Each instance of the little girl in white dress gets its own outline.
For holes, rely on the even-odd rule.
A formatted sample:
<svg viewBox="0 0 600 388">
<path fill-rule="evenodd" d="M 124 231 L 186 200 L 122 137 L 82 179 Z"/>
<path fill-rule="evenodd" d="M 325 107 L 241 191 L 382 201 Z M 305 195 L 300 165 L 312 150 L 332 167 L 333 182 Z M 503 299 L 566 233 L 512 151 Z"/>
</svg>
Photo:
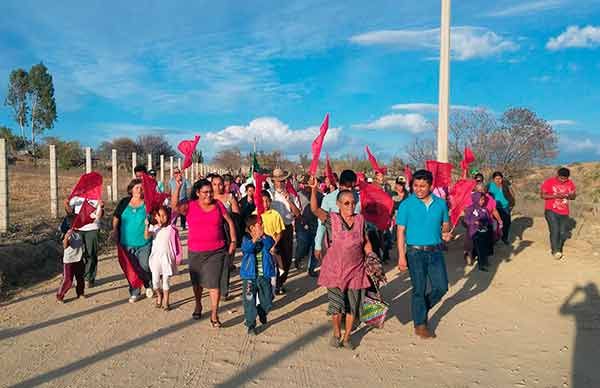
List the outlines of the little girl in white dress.
<svg viewBox="0 0 600 388">
<path fill-rule="evenodd" d="M 146 238 L 153 238 L 151 254 L 149 260 L 149 265 L 152 275 L 152 285 L 154 292 L 158 295 L 155 307 L 169 311 L 169 277 L 177 273 L 178 257 L 181 251 L 177 229 L 170 221 L 170 209 L 162 205 L 158 210 L 152 213 L 155 224 L 148 224 L 145 232 Z M 161 276 L 162 278 L 162 289 L 161 286 Z"/>
</svg>

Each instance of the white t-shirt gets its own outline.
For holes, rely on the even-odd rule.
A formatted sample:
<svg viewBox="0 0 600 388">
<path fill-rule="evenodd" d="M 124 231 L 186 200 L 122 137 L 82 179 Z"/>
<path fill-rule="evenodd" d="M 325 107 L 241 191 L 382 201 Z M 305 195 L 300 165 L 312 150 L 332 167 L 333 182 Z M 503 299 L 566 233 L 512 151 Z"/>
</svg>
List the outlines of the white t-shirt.
<svg viewBox="0 0 600 388">
<path fill-rule="evenodd" d="M 63 259 L 63 263 L 73 263 L 81 261 L 83 253 L 83 241 L 79 233 L 74 232 L 71 236 L 69 240 L 69 244 L 64 250 Z"/>
<path fill-rule="evenodd" d="M 291 225 L 294 221 L 294 216 L 290 208 L 290 205 L 283 194 L 273 189 L 271 190 L 272 200 L 271 208 L 279 213 L 283 219 L 285 225 L 287 226 Z M 297 197 L 289 195 L 291 201 L 296 207 L 301 208 Z"/>
<path fill-rule="evenodd" d="M 76 230 L 83 231 L 90 231 L 99 229 L 99 220 L 97 217 L 97 215 L 100 210 L 98 207 L 98 200 L 87 200 L 95 209 L 96 207 L 96 212 L 91 214 L 91 218 L 95 219 L 95 221 L 91 223 L 84 225 Z M 75 214 L 79 214 L 85 200 L 85 198 L 76 196 L 69 201 L 69 206 L 74 209 Z"/>
</svg>

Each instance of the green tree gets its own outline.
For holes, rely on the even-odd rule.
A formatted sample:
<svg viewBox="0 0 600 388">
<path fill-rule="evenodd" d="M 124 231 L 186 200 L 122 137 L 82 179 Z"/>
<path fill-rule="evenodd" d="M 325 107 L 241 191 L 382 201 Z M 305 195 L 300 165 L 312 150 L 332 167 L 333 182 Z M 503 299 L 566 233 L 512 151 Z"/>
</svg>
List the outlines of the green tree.
<svg viewBox="0 0 600 388">
<path fill-rule="evenodd" d="M 28 76 L 28 97 L 30 110 L 31 140 L 32 145 L 35 151 L 35 138 L 37 134 L 41 134 L 46 130 L 52 128 L 57 118 L 56 107 L 54 92 L 53 80 L 46 67 L 42 62 L 31 67 Z"/>
<path fill-rule="evenodd" d="M 29 90 L 29 78 L 27 72 L 20 68 L 12 71 L 9 77 L 9 83 L 7 95 L 4 103 L 12 109 L 14 118 L 21 130 L 21 137 L 25 138 L 25 127 L 28 123 L 28 118 L 29 108 L 27 98 Z"/>
<path fill-rule="evenodd" d="M 56 137 L 47 137 L 43 139 L 46 147 L 43 147 L 40 153 L 44 158 L 49 157 L 49 150 L 48 145 L 55 145 L 58 165 L 61 168 L 68 169 L 74 167 L 81 167 L 85 162 L 84 152 L 79 142 L 75 141 L 63 141 Z"/>
</svg>

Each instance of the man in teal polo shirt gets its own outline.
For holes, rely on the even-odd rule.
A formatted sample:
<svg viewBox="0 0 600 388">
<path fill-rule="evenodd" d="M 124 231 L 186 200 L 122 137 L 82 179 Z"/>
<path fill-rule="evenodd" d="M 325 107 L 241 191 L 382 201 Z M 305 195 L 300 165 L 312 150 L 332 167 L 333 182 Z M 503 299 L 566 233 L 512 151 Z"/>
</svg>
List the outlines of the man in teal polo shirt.
<svg viewBox="0 0 600 388">
<path fill-rule="evenodd" d="M 443 252 L 443 241 L 449 241 L 451 238 L 448 209 L 445 201 L 431 193 L 433 178 L 432 173 L 426 170 L 418 170 L 413 176 L 413 189 L 414 193 L 401 203 L 397 213 L 398 268 L 402 272 L 409 270 L 413 287 L 411 303 L 415 332 L 420 338 L 434 338 L 434 334 L 430 332 L 427 326 L 427 318 L 429 310 L 439 302 L 448 289 L 448 279 Z M 427 288 L 427 278 L 430 282 L 430 292 L 426 294 Z"/>
</svg>

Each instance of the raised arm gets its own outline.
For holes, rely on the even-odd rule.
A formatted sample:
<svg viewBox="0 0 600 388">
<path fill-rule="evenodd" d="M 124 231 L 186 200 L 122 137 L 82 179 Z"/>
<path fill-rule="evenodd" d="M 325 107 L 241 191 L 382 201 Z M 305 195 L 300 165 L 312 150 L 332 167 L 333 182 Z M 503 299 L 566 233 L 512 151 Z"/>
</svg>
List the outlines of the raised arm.
<svg viewBox="0 0 600 388">
<path fill-rule="evenodd" d="M 320 208 L 318 204 L 317 191 L 317 182 L 315 178 L 311 177 L 308 184 L 311 189 L 311 193 L 310 204 L 311 211 L 321 222 L 325 222 L 328 216 L 327 212 Z"/>
</svg>

